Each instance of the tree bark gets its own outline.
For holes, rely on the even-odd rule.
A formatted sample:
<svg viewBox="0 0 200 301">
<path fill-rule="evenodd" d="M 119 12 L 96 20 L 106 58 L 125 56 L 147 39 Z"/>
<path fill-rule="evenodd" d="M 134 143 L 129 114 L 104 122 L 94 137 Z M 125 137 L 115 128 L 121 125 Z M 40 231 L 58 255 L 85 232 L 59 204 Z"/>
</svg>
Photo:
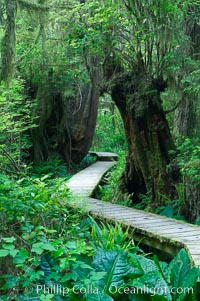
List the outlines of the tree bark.
<svg viewBox="0 0 200 301">
<path fill-rule="evenodd" d="M 36 116 L 38 116 L 37 123 L 38 126 L 32 130 L 33 146 L 33 158 L 34 162 L 45 160 L 52 156 L 53 154 L 60 153 L 64 159 L 69 164 L 71 161 L 76 162 L 80 162 L 87 153 L 91 146 L 95 128 L 98 109 L 98 101 L 99 95 L 96 89 L 91 85 L 87 85 L 79 90 L 76 95 L 66 96 L 64 92 L 54 91 L 53 85 L 49 84 L 44 84 L 39 86 L 37 93 L 37 109 Z"/>
<path fill-rule="evenodd" d="M 195 92 L 191 90 L 189 93 L 185 92 L 182 92 L 182 102 L 178 107 L 175 112 L 174 125 L 174 133 L 179 135 L 191 137 L 194 136 L 197 125 L 197 113 L 196 115 L 197 101 L 198 97 Z M 200 26 L 198 22 L 194 18 L 194 13 L 198 13 L 198 9 L 192 4 L 188 6 L 188 15 L 186 19 L 185 26 L 185 30 L 186 34 L 190 39 L 190 46 L 188 55 L 194 62 L 199 60 L 200 56 Z M 184 64 L 183 71 L 182 69 L 182 74 L 190 74 L 194 70 L 194 66 L 190 66 L 189 64 Z M 184 87 L 178 87 L 178 89 L 182 91 Z"/>
<path fill-rule="evenodd" d="M 80 162 L 88 152 L 90 150 L 92 143 L 95 130 L 98 110 L 98 104 L 99 94 L 96 88 L 91 85 L 84 87 L 81 92 L 83 96 L 79 96 L 78 101 L 76 98 L 76 106 L 74 106 L 70 109 L 68 106 L 68 113 L 67 113 L 69 125 L 69 132 L 70 140 L 67 139 L 61 146 L 61 151 L 66 161 Z M 77 107 L 77 100 L 79 106 L 78 110 L 74 109 Z"/>
<path fill-rule="evenodd" d="M 186 136 L 191 137 L 194 133 L 196 125 L 196 105 L 194 99 L 186 93 L 183 93 L 183 98 L 180 104 L 176 110 L 175 112 L 174 125 L 174 130 L 173 128 L 174 133 L 182 136 Z"/>
<path fill-rule="evenodd" d="M 173 199 L 176 194 L 175 186 L 174 186 L 179 174 L 173 164 L 174 156 L 171 151 L 175 151 L 174 145 L 166 118 L 161 104 L 160 93 L 164 87 L 163 83 L 155 81 L 146 74 L 132 74 L 128 73 L 119 77 L 112 87 L 111 95 L 121 114 L 124 124 L 125 131 L 128 143 L 128 153 L 125 170 L 122 177 L 123 187 L 127 187 L 127 192 L 132 195 L 133 201 L 137 202 L 140 198 L 140 194 L 148 193 L 152 201 L 152 205 L 156 207 L 165 204 L 166 199 Z"/>
<path fill-rule="evenodd" d="M 15 56 L 16 39 L 15 26 L 16 26 L 15 21 L 15 17 L 17 9 L 17 1 L 15 0 L 10 1 L 8 0 L 4 0 L 6 13 L 6 24 L 4 36 L 2 40 L 1 51 L 1 67 L 0 80 L 4 81 L 8 84 L 11 79 L 12 79 L 14 70 Z"/>
</svg>

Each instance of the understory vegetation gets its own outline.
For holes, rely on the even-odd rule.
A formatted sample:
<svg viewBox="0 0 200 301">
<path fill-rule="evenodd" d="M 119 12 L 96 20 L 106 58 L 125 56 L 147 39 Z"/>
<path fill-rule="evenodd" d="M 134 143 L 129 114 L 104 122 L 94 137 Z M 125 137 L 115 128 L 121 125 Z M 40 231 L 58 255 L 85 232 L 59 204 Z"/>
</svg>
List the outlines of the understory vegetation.
<svg viewBox="0 0 200 301">
<path fill-rule="evenodd" d="M 159 261 L 156 256 L 145 255 L 139 247 L 129 237 L 129 228 L 124 233 L 120 225 L 114 226 L 102 224 L 98 225 L 94 220 L 83 212 L 68 207 L 72 198 L 66 186 L 60 180 L 52 181 L 47 177 L 31 179 L 25 178 L 14 182 L 5 176 L 1 175 L 0 182 L 1 237 L 0 246 L 0 300 L 36 300 L 40 301 L 61 300 L 135 300 L 140 301 L 161 300 L 165 301 L 180 300 L 197 300 L 197 281 L 200 272 L 198 268 L 191 267 L 190 259 L 184 249 L 169 263 Z"/>
<path fill-rule="evenodd" d="M 1 216 L 0 231 L 1 235 L 0 248 L 0 300 L 39 300 L 43 301 L 58 300 L 125 300 L 142 301 L 161 300 L 165 301 L 186 300 L 196 300 L 198 293 L 198 285 L 199 269 L 191 266 L 190 259 L 184 249 L 169 263 L 159 261 L 156 255 L 144 253 L 129 237 L 129 228 L 125 232 L 120 225 L 98 224 L 84 212 L 73 208 L 70 204 L 73 199 L 66 185 L 66 181 L 74 173 L 93 163 L 96 159 L 89 155 L 78 165 L 73 163 L 68 168 L 61 158 L 55 157 L 50 160 L 31 165 L 27 163 L 27 153 L 22 151 L 25 145 L 31 146 L 28 136 L 24 135 L 24 124 L 18 121 L 13 133 L 13 123 L 15 119 L 15 107 L 10 106 L 6 114 L 2 115 L 1 156 L 5 159 L 1 161 L 1 171 L 10 170 L 0 174 L 0 210 Z M 127 147 L 121 119 L 117 112 L 112 112 L 110 107 L 103 103 L 98 117 L 96 132 L 93 145 L 93 150 L 118 152 L 119 160 L 116 168 L 105 177 L 106 185 L 100 186 L 98 192 L 103 200 L 111 201 L 125 163 L 125 156 Z M 180 166 L 185 176 L 192 174 L 194 181 L 199 180 L 198 173 L 198 164 L 194 170 L 194 163 L 199 157 L 199 149 L 192 140 L 179 137 L 177 144 Z M 147 207 L 149 200 L 144 196 L 143 202 L 137 205 L 141 209 Z M 127 193 L 127 198 L 121 200 L 121 204 L 131 206 L 132 202 Z M 27 112 L 23 110 L 23 118 L 27 118 Z M 180 200 L 184 189 L 180 187 Z M 34 123 L 30 123 L 30 128 L 34 127 Z"/>
<path fill-rule="evenodd" d="M 99 103 L 97 122 L 95 133 L 93 141 L 92 150 L 96 151 L 113 152 L 119 154 L 127 152 L 127 146 L 126 139 L 123 127 L 123 123 L 119 112 L 110 98 L 109 95 L 104 95 L 106 96 L 100 98 Z"/>
</svg>

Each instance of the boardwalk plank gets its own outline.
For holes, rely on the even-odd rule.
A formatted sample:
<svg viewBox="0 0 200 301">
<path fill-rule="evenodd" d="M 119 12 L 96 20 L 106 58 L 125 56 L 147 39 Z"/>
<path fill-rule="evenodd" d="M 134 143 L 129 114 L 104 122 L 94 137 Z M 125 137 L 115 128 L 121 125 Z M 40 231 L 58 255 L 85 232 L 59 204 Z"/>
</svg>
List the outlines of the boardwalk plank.
<svg viewBox="0 0 200 301">
<path fill-rule="evenodd" d="M 128 227 L 134 230 L 133 234 L 133 238 L 139 241 L 142 240 L 145 244 L 164 250 L 170 254 L 174 254 L 179 249 L 184 246 L 188 251 L 194 264 L 200 267 L 200 226 L 193 225 L 144 211 L 102 201 L 92 198 L 91 197 L 94 191 L 107 171 L 111 169 L 115 164 L 114 160 L 117 160 L 117 156 L 112 153 L 102 153 L 100 152 L 96 154 L 100 161 L 97 162 L 73 176 L 63 188 L 63 190 L 67 186 L 71 191 L 74 196 L 74 201 L 70 204 L 73 206 L 82 208 L 97 218 L 112 222 L 119 222 L 123 225 Z"/>
</svg>

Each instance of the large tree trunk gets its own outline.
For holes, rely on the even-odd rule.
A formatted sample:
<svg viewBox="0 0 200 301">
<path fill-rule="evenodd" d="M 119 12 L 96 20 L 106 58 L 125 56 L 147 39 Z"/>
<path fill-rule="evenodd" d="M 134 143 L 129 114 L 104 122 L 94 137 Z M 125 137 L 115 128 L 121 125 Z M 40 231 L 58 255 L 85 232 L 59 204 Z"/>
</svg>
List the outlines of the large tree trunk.
<svg viewBox="0 0 200 301">
<path fill-rule="evenodd" d="M 6 13 L 6 24 L 4 36 L 2 40 L 1 51 L 1 66 L 0 81 L 2 80 L 6 82 L 7 84 L 12 79 L 14 70 L 15 56 L 16 39 L 15 28 L 15 17 L 17 9 L 17 1 L 15 0 L 9 1 L 11 0 L 4 0 L 5 7 Z"/>
<path fill-rule="evenodd" d="M 55 87 L 55 79 L 52 71 L 49 71 L 49 75 L 44 84 L 40 84 L 37 94 L 37 104 L 38 127 L 34 129 L 32 133 L 33 141 L 33 156 L 35 162 L 49 158 L 53 154 L 60 153 L 64 159 L 68 164 L 72 161 L 77 163 L 81 161 L 88 152 L 91 146 L 95 130 L 98 109 L 99 89 L 98 87 L 102 79 L 102 73 L 99 58 L 90 56 L 85 53 L 85 58 L 87 62 L 89 77 L 85 79 L 85 83 L 80 84 L 72 79 L 70 84 L 62 91 L 57 91 Z"/>
<path fill-rule="evenodd" d="M 65 141 L 63 145 L 61 143 L 61 150 L 67 162 L 70 158 L 73 162 L 80 162 L 86 154 L 87 154 L 91 147 L 95 130 L 98 110 L 98 102 L 99 94 L 95 88 L 91 84 L 82 89 L 82 94 L 81 99 L 78 100 L 78 108 L 77 110 L 77 99 L 76 102 L 76 106 L 70 109 L 68 108 L 69 128 L 70 142 L 69 140 Z"/>
<path fill-rule="evenodd" d="M 174 133 L 183 136 L 187 136 L 191 137 L 194 133 L 196 126 L 196 105 L 194 99 L 186 93 L 183 94 L 182 100 L 175 112 L 174 125 L 174 130 L 173 128 Z"/>
<path fill-rule="evenodd" d="M 197 111 L 196 113 L 198 95 L 191 89 L 191 91 L 187 93 L 188 92 L 183 92 L 183 86 L 180 87 L 180 81 L 178 84 L 178 89 L 182 91 L 182 102 L 178 107 L 175 112 L 174 125 L 174 132 L 183 136 L 187 136 L 192 137 L 195 133 L 197 126 Z M 188 55 L 189 55 L 191 59 L 198 62 L 200 58 L 200 26 L 198 22 L 194 19 L 194 15 L 198 12 L 198 8 L 191 4 L 188 8 L 188 14 L 185 25 L 185 30 L 187 35 L 190 39 L 190 46 Z M 194 69 L 194 65 L 191 65 L 184 62 L 183 66 L 182 74 L 190 74 Z"/>
<path fill-rule="evenodd" d="M 157 206 L 163 205 L 167 198 L 173 199 L 176 193 L 174 185 L 178 174 L 176 174 L 172 163 L 174 158 L 172 154 L 175 149 L 165 115 L 161 105 L 160 92 L 163 88 L 162 83 L 158 84 L 147 75 L 143 74 L 126 74 L 119 78 L 113 85 L 111 95 L 117 106 L 122 116 L 128 144 L 128 155 L 125 170 L 122 178 L 124 187 L 127 187 L 128 193 L 131 194 L 134 201 L 140 200 L 140 194 L 148 193 L 152 200 L 152 205 Z"/>
<path fill-rule="evenodd" d="M 90 85 L 85 86 L 77 93 L 77 97 L 73 95 L 66 97 L 65 93 L 55 92 L 51 87 L 45 84 L 40 86 L 37 92 L 37 114 L 39 117 L 37 121 L 38 127 L 32 131 L 33 143 L 33 158 L 35 162 L 42 160 L 48 159 L 52 154 L 59 153 L 63 156 L 64 160 L 68 163 L 71 161 L 76 162 L 80 162 L 87 153 L 91 146 L 95 128 L 98 109 L 98 101 L 99 95 L 96 89 Z"/>
<path fill-rule="evenodd" d="M 200 183 L 199 179 L 200 169 L 200 160 L 193 158 L 191 153 L 191 158 L 185 167 L 186 167 L 187 171 L 183 178 L 184 202 L 182 213 L 186 219 L 192 222 L 200 222 Z M 197 105 L 198 96 L 195 92 L 191 90 L 189 95 L 187 95 L 182 104 L 179 108 L 178 113 L 179 129 L 179 133 L 185 136 L 193 137 L 198 130 Z M 199 14 L 199 9 L 198 4 L 192 4 L 188 6 L 188 16 L 186 22 L 186 32 L 190 39 L 190 56 L 193 61 L 193 65 L 195 61 L 198 62 L 194 65 L 198 66 L 200 57 L 200 25 L 195 16 Z M 192 71 L 189 68 L 188 73 Z M 198 85 L 198 83 L 195 84 Z"/>
</svg>

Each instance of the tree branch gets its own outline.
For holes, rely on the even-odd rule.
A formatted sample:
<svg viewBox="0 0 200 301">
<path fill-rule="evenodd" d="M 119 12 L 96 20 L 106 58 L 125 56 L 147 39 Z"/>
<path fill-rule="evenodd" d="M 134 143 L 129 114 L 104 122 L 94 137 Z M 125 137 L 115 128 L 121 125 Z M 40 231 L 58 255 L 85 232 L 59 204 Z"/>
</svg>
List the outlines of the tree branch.
<svg viewBox="0 0 200 301">
<path fill-rule="evenodd" d="M 176 110 L 181 103 L 182 102 L 182 98 L 177 104 L 176 102 L 176 105 L 172 108 L 164 111 L 165 114 L 167 114 L 172 112 Z"/>
<path fill-rule="evenodd" d="M 15 169 L 16 170 L 18 171 L 16 172 L 21 172 L 20 168 L 19 167 L 16 162 L 7 151 L 6 149 L 1 146 L 0 145 L 0 149 L 1 149 L 3 154 L 8 158 L 12 165 Z"/>
<path fill-rule="evenodd" d="M 16 64 L 20 62 L 33 50 L 37 43 L 39 39 L 41 32 L 41 28 L 40 28 L 33 44 L 28 51 L 17 59 L 15 63 L 16 63 Z"/>
</svg>

